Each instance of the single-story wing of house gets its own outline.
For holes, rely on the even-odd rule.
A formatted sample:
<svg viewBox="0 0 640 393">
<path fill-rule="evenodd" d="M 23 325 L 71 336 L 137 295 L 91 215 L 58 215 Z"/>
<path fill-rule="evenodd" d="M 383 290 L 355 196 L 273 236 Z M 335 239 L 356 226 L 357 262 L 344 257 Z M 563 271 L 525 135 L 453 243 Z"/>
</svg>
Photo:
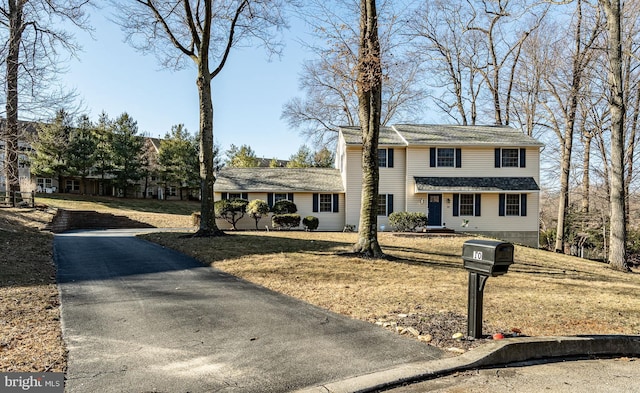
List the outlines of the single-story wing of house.
<svg viewBox="0 0 640 393">
<path fill-rule="evenodd" d="M 271 208 L 279 200 L 289 200 L 295 204 L 301 217 L 314 216 L 320 220 L 318 230 L 325 231 L 331 231 L 344 230 L 344 190 L 341 176 L 337 168 L 270 168 L 258 167 L 256 168 L 222 168 L 218 173 L 214 188 L 215 192 L 214 200 L 240 198 L 249 200 L 260 199 L 266 201 Z M 246 214 L 237 224 L 237 229 L 255 229 L 255 221 Z M 270 217 L 264 217 L 259 223 L 259 228 L 271 227 Z M 216 224 L 223 229 L 230 229 L 230 224 L 221 219 L 217 219 Z"/>
</svg>

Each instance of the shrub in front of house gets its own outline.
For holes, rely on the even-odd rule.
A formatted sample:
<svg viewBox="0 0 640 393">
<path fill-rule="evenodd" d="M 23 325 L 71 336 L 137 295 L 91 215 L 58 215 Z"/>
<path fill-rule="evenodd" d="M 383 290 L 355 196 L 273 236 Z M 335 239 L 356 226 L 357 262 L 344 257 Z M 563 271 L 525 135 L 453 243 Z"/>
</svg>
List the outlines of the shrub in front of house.
<svg viewBox="0 0 640 393">
<path fill-rule="evenodd" d="M 418 227 L 427 227 L 427 217 L 424 213 L 418 212 L 394 212 L 389 215 L 389 223 L 395 231 L 402 232 L 415 232 Z"/>
<path fill-rule="evenodd" d="M 223 219 L 232 225 L 232 230 L 237 230 L 236 225 L 239 220 L 243 217 L 246 211 L 246 208 L 249 202 L 245 199 L 225 199 L 214 202 L 214 209 L 216 218 L 220 218 Z"/>
<path fill-rule="evenodd" d="M 303 224 L 308 231 L 312 231 L 317 229 L 319 225 L 319 220 L 317 217 L 313 216 L 306 216 L 302 221 Z"/>
<path fill-rule="evenodd" d="M 276 202 L 273 206 L 271 210 L 273 213 L 277 215 L 292 214 L 297 212 L 297 206 L 292 202 L 288 200 L 281 200 Z"/>
<path fill-rule="evenodd" d="M 267 216 L 270 210 L 268 205 L 266 201 L 258 199 L 256 199 L 249 202 L 246 209 L 247 214 L 253 219 L 254 219 L 255 223 L 256 230 L 258 230 L 258 224 L 261 218 Z"/>
<path fill-rule="evenodd" d="M 272 227 L 279 229 L 283 228 L 284 229 L 289 229 L 297 227 L 300 225 L 301 217 L 299 214 L 277 214 L 272 216 Z"/>
</svg>

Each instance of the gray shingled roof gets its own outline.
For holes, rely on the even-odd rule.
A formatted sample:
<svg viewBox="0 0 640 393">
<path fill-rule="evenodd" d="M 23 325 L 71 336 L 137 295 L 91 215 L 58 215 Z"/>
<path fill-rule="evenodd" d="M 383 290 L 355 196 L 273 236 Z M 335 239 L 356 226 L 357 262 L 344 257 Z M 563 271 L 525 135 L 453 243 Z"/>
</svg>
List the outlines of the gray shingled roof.
<svg viewBox="0 0 640 393">
<path fill-rule="evenodd" d="M 416 145 L 435 146 L 439 145 L 454 146 L 462 146 L 466 145 L 477 146 L 487 145 L 496 146 L 543 146 L 542 143 L 514 128 L 507 126 L 480 126 L 444 125 L 424 125 L 399 124 L 389 127 L 381 127 L 379 145 Z M 342 127 L 341 130 L 347 144 L 361 144 L 360 127 Z"/>
<path fill-rule="evenodd" d="M 380 130 L 379 141 L 379 145 L 397 145 L 406 146 L 406 144 L 402 137 L 390 127 L 381 127 Z M 362 135 L 360 127 L 348 126 L 350 127 L 340 127 L 340 132 L 341 130 L 347 145 L 362 145 Z"/>
<path fill-rule="evenodd" d="M 214 190 L 220 192 L 233 192 L 237 191 L 258 192 L 293 192 L 297 191 L 320 192 L 344 192 L 341 175 L 338 169 L 330 168 L 223 168 L 218 172 Z"/>
<path fill-rule="evenodd" d="M 418 191 L 480 191 L 484 192 L 491 191 L 536 191 L 540 188 L 533 177 L 486 177 L 482 178 L 472 177 L 414 177 Z"/>
</svg>

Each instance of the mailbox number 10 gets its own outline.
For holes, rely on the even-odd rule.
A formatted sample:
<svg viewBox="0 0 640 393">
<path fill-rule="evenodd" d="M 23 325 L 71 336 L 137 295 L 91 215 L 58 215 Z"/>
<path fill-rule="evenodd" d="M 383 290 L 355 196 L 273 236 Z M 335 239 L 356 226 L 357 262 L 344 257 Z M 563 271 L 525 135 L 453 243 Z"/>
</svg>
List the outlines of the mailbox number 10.
<svg viewBox="0 0 640 393">
<path fill-rule="evenodd" d="M 483 252 L 481 251 L 473 251 L 473 259 L 480 260 L 484 259 L 483 258 Z"/>
</svg>

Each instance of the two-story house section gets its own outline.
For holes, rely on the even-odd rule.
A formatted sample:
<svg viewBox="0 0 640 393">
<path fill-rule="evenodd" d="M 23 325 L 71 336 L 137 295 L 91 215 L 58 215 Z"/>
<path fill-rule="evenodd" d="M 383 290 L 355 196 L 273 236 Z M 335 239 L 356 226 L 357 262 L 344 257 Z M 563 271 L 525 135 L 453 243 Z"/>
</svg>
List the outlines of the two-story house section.
<svg viewBox="0 0 640 393">
<path fill-rule="evenodd" d="M 435 228 L 450 228 L 454 230 L 481 234 L 505 240 L 537 247 L 538 239 L 540 150 L 543 144 L 515 129 L 503 126 L 409 125 L 402 124 L 380 128 L 379 161 L 380 169 L 378 222 L 382 230 L 388 228 L 388 215 L 394 211 L 422 212 L 428 215 L 428 226 Z M 340 169 L 345 190 L 345 223 L 357 225 L 360 212 L 361 168 L 362 145 L 360 130 L 356 127 L 343 127 L 340 131 L 337 153 L 337 164 Z"/>
</svg>

